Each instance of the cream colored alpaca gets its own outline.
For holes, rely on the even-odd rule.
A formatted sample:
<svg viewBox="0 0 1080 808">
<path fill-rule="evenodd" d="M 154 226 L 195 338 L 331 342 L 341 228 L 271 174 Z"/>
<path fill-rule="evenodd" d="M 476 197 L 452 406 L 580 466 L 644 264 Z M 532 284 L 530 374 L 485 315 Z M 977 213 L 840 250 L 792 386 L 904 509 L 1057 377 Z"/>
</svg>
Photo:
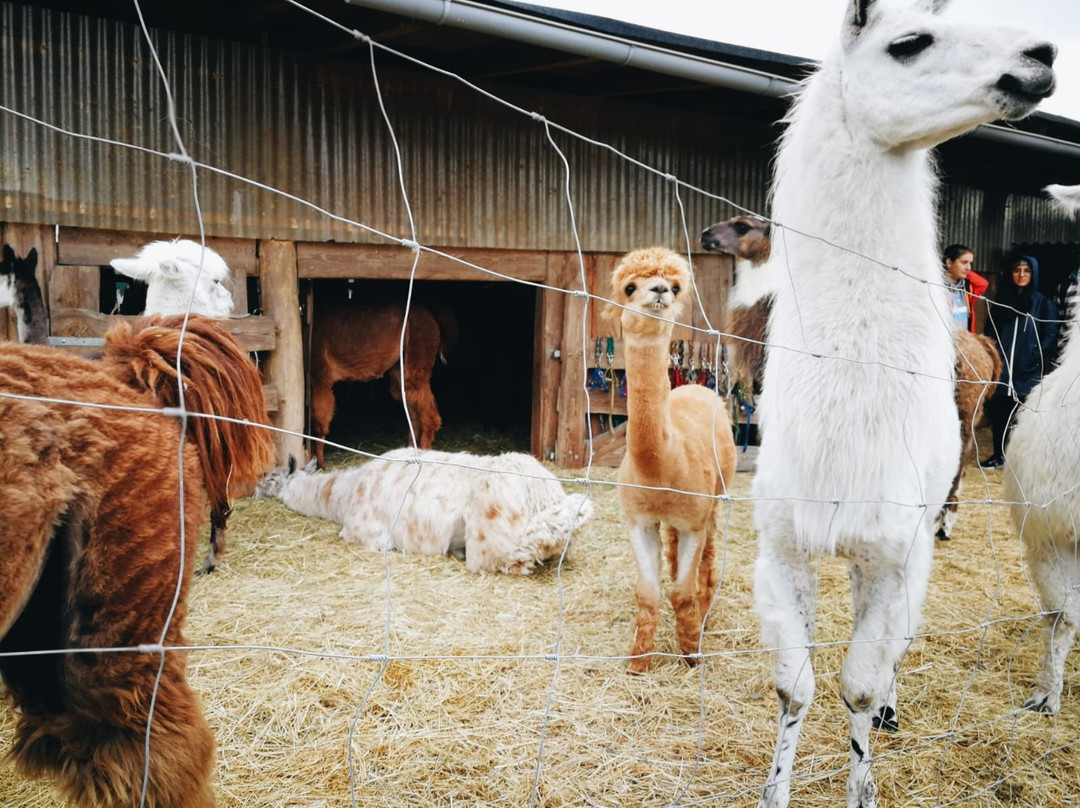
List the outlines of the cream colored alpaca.
<svg viewBox="0 0 1080 808">
<path fill-rule="evenodd" d="M 717 585 L 713 559 L 718 503 L 735 471 L 735 446 L 726 409 L 712 390 L 693 384 L 671 389 L 668 374 L 670 343 L 674 322 L 692 300 L 691 272 L 685 259 L 664 248 L 649 248 L 628 253 L 613 270 L 611 300 L 625 307 L 619 315 L 624 342 L 627 383 L 627 450 L 619 470 L 619 498 L 628 522 L 638 571 L 636 598 L 638 609 L 631 649 L 630 673 L 646 672 L 655 643 L 660 599 L 660 530 L 665 528 L 674 584 L 671 600 L 675 611 L 677 641 L 684 656 L 699 653 L 701 629 Z"/>
<path fill-rule="evenodd" d="M 373 551 L 398 550 L 408 553 L 452 556 L 464 560 L 467 568 L 475 573 L 492 572 L 527 575 L 540 563 L 569 556 L 572 536 L 591 517 L 592 505 L 582 494 L 567 495 L 556 477 L 531 456 L 519 452 L 487 456 L 427 450 L 395 449 L 363 465 L 334 472 L 311 474 L 315 461 L 298 471 L 294 461 L 271 472 L 258 486 L 255 495 L 280 499 L 289 509 L 342 524 L 341 537 Z"/>
</svg>

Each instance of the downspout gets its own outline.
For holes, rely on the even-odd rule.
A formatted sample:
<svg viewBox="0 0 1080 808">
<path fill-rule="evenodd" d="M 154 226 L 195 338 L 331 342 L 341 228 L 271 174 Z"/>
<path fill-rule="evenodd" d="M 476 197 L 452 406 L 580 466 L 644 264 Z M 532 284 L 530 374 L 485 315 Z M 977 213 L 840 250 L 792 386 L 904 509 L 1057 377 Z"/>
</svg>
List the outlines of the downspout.
<svg viewBox="0 0 1080 808">
<path fill-rule="evenodd" d="M 791 94 L 798 86 L 797 82 L 775 75 L 589 30 L 558 21 L 544 20 L 513 10 L 496 8 L 467 0 L 345 0 L 351 4 L 396 14 L 440 25 L 448 25 L 503 38 L 515 40 L 613 63 L 767 97 L 779 98 Z M 969 136 L 1080 160 L 1080 144 L 995 125 L 981 125 Z"/>
</svg>

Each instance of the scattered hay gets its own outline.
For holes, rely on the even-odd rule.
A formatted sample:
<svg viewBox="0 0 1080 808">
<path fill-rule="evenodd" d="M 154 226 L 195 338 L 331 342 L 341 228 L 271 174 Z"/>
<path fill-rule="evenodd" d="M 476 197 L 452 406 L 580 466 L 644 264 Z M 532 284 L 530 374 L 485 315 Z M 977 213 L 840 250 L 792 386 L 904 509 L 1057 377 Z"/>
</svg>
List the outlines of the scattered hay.
<svg viewBox="0 0 1080 808">
<path fill-rule="evenodd" d="M 214 648 L 191 651 L 189 673 L 218 741 L 215 782 L 221 806 L 349 807 L 351 787 L 360 806 L 505 806 L 754 805 L 770 765 L 776 708 L 768 655 L 760 650 L 752 597 L 754 539 L 749 501 L 731 505 L 719 559 L 724 574 L 705 645 L 711 659 L 696 670 L 669 656 L 654 661 L 650 674 L 633 678 L 625 674 L 633 607 L 634 564 L 612 486 L 598 482 L 591 488 L 596 510 L 571 563 L 529 577 L 473 576 L 456 560 L 427 556 L 373 555 L 339 540 L 335 525 L 300 516 L 271 501 L 241 500 L 230 522 L 230 548 L 217 572 L 194 583 L 187 634 L 190 643 Z M 914 645 L 899 677 L 901 732 L 874 737 L 881 805 L 1066 805 L 1075 802 L 1080 773 L 1076 726 L 1080 725 L 1080 692 L 1073 672 L 1058 720 L 1019 710 L 1034 676 L 1040 644 L 1035 596 L 1020 567 L 1018 545 L 1003 505 L 963 505 L 953 541 L 938 544 L 921 637 Z M 821 560 L 816 662 L 818 698 L 806 723 L 796 763 L 793 804 L 834 806 L 844 798 L 847 728 L 837 677 L 851 624 L 846 567 L 834 559 Z M 7 806 L 59 806 L 46 783 L 24 781 L 0 764 L 0 792 Z M 967 472 L 967 498 L 1000 497 L 1000 471 L 983 476 L 974 466 Z M 670 607 L 658 634 L 658 650 L 675 653 Z M 10 745 L 12 726 L 10 710 L 0 710 L 0 746 Z M 750 475 L 739 475 L 732 490 L 737 497 L 747 497 Z M 596 470 L 597 480 L 612 481 L 612 470 Z"/>
</svg>

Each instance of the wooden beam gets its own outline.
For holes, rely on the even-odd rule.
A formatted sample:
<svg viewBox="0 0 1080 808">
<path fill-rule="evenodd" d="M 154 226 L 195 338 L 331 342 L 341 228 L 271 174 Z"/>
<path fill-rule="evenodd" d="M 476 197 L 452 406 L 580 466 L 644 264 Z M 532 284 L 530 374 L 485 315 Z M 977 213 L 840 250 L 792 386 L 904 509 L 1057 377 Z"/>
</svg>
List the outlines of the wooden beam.
<svg viewBox="0 0 1080 808">
<path fill-rule="evenodd" d="M 273 416 L 273 425 L 297 434 L 291 435 L 276 433 L 274 438 L 279 460 L 283 461 L 290 455 L 300 460 L 306 460 L 303 440 L 305 408 L 305 373 L 301 331 L 297 274 L 297 249 L 293 241 L 267 240 L 260 243 L 259 258 L 263 310 L 277 325 L 276 347 L 270 354 L 266 367 L 267 381 L 277 389 L 279 396 L 277 412 Z"/>
<path fill-rule="evenodd" d="M 297 247 L 299 278 L 409 279 L 413 271 L 414 255 L 411 250 L 400 246 L 326 243 L 299 243 Z M 513 279 L 542 282 L 547 275 L 547 255 L 545 251 L 492 249 L 444 248 L 442 252 Z M 420 257 L 415 276 L 418 280 L 498 281 L 504 278 L 473 269 L 457 261 L 424 251 Z"/>
<path fill-rule="evenodd" d="M 560 467 L 574 469 L 583 467 L 586 463 L 586 426 L 587 408 L 583 377 L 584 373 L 585 298 L 565 293 L 561 343 L 561 374 L 558 395 L 558 421 L 555 463 Z M 553 285 L 565 290 L 581 290 L 582 286 L 578 256 L 574 253 L 563 253 L 563 259 L 557 273 L 559 282 Z M 586 264 L 594 261 L 593 255 L 585 255 Z"/>
<path fill-rule="evenodd" d="M 179 236 L 175 233 L 145 233 L 72 227 L 59 227 L 59 253 L 58 262 L 65 265 L 86 266 L 105 266 L 114 258 L 132 257 L 144 244 L 158 240 L 172 240 Z M 249 239 L 207 237 L 206 244 L 221 256 L 233 271 L 241 271 L 247 275 L 256 275 L 258 271 L 255 242 Z M 178 237 L 199 241 L 198 234 L 183 234 Z"/>
<path fill-rule="evenodd" d="M 103 338 L 109 328 L 118 320 L 135 320 L 136 316 L 124 315 L 107 315 L 83 309 L 55 308 L 52 313 L 52 336 Z M 252 316 L 238 319 L 221 319 L 216 321 L 228 330 L 242 348 L 247 351 L 268 351 L 276 348 L 276 335 L 275 324 L 272 318 L 264 316 Z"/>
<path fill-rule="evenodd" d="M 565 295 L 553 289 L 542 289 L 537 296 L 537 311 L 535 322 L 533 360 L 533 382 L 536 393 L 533 397 L 531 419 L 531 452 L 535 457 L 545 460 L 555 460 L 558 423 L 558 396 L 562 373 L 561 357 L 563 318 Z M 550 253 L 548 261 L 550 268 L 550 286 L 554 286 L 559 279 L 562 255 L 558 253 Z"/>
</svg>

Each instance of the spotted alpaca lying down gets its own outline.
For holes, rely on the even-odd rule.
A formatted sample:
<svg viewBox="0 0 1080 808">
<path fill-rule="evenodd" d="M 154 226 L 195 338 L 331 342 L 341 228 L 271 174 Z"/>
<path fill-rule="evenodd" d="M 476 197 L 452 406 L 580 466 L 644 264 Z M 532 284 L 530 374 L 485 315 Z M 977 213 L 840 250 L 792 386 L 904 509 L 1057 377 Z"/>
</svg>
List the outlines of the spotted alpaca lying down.
<svg viewBox="0 0 1080 808">
<path fill-rule="evenodd" d="M 361 466 L 328 473 L 313 473 L 315 461 L 298 470 L 294 459 L 268 474 L 257 487 L 256 496 L 279 499 L 292 510 L 342 524 L 341 537 L 373 551 L 394 550 L 409 553 L 452 556 L 464 561 L 469 571 L 526 575 L 543 562 L 570 556 L 572 535 L 591 517 L 592 505 L 582 494 L 567 495 L 558 479 L 534 458 L 521 452 L 486 456 L 406 448 L 393 450 Z"/>
</svg>

